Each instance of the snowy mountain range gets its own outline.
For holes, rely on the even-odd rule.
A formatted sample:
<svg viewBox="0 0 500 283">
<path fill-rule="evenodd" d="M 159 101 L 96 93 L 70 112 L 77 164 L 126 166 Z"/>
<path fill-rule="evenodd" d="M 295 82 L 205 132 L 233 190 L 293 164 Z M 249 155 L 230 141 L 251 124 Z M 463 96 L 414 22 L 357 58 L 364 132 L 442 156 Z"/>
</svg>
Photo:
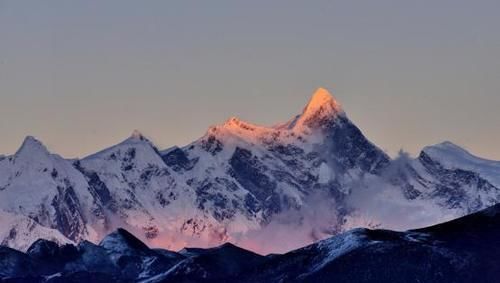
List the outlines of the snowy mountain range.
<svg viewBox="0 0 500 283">
<path fill-rule="evenodd" d="M 500 202 L 500 162 L 481 159 L 449 142 L 427 147 L 414 159 L 403 156 L 393 159 L 368 140 L 350 120 L 340 104 L 324 89 L 318 89 L 300 115 L 285 123 L 271 127 L 258 126 L 232 117 L 222 125 L 212 126 L 201 138 L 186 146 L 161 150 L 137 131 L 121 143 L 79 160 L 68 160 L 49 152 L 41 142 L 29 136 L 14 155 L 0 157 L 0 244 L 24 250 L 37 238 L 46 238 L 58 243 L 99 242 L 107 233 L 123 226 L 149 245 L 171 249 L 179 249 L 186 246 L 208 247 L 231 242 L 260 253 L 287 251 L 345 231 L 355 227 L 380 227 L 394 229 L 408 229 L 434 224 L 474 212 Z"/>
</svg>

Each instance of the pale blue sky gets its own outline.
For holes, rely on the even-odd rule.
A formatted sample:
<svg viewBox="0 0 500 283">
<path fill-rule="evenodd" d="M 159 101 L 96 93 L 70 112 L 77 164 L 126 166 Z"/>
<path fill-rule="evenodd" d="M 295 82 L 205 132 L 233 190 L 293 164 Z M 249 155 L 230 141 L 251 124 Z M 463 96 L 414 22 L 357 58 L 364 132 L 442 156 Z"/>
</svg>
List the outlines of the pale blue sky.
<svg viewBox="0 0 500 283">
<path fill-rule="evenodd" d="M 479 155 L 500 160 L 500 1 L 400 1 L 184 1 L 0 1 L 0 153 L 13 154 L 27 134 L 41 139 L 50 149 L 67 157 L 83 156 L 125 139 L 135 128 L 140 130 L 162 148 L 177 144 L 183 145 L 203 135 L 209 125 L 220 123 L 232 115 L 259 124 L 273 124 L 287 120 L 300 111 L 316 87 L 323 86 L 333 92 L 351 118 L 373 142 L 393 155 L 402 147 L 415 155 L 423 146 L 449 139 Z"/>
</svg>

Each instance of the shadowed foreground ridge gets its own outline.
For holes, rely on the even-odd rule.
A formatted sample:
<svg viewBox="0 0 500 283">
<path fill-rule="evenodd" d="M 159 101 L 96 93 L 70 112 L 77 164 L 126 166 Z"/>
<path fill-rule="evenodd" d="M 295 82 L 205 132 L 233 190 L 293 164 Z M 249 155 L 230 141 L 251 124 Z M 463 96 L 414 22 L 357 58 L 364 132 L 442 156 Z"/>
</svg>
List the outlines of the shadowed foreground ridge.
<svg viewBox="0 0 500 283">
<path fill-rule="evenodd" d="M 485 210 L 448 222 L 425 228 L 403 232 L 384 230 L 354 229 L 348 232 L 282 255 L 262 256 L 230 244 L 208 249 L 187 248 L 179 252 L 148 248 L 145 244 L 125 230 L 119 229 L 104 238 L 99 245 L 84 241 L 76 246 L 69 244 L 60 246 L 47 240 L 38 240 L 24 253 L 5 247 L 0 247 L 0 276 L 2 282 L 208 282 L 498 282 L 500 261 L 500 203 Z"/>
</svg>

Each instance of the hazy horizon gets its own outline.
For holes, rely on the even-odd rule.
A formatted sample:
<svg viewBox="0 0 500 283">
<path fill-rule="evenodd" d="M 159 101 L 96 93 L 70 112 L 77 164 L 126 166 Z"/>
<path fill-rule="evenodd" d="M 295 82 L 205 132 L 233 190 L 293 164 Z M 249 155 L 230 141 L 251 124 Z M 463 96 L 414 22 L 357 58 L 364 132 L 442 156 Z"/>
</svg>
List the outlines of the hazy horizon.
<svg viewBox="0 0 500 283">
<path fill-rule="evenodd" d="M 202 136 L 209 126 L 222 123 L 232 115 L 259 125 L 271 125 L 283 122 L 300 113 L 316 88 L 325 87 L 334 94 L 352 120 L 372 142 L 393 156 L 402 148 L 415 156 L 425 146 L 449 140 L 484 158 L 500 160 L 500 80 L 500 33 L 498 33 L 500 2 L 496 1 L 365 1 L 273 1 L 231 2 L 221 1 L 222 5 L 191 1 L 150 2 L 138 5 L 133 1 L 76 1 L 69 3 L 62 1 L 20 1 L 0 0 L 0 130 L 3 134 L 0 146 L 0 154 L 13 154 L 28 134 L 37 137 L 52 151 L 68 158 L 85 156 L 120 142 L 137 129 L 161 148 L 187 144 Z"/>
</svg>

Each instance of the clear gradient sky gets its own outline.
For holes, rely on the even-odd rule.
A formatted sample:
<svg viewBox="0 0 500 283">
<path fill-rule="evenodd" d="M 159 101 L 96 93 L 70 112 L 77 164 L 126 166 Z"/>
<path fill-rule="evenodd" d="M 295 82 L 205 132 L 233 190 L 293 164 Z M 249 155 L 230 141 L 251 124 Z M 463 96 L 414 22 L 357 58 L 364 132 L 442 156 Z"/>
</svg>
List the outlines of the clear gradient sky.
<svg viewBox="0 0 500 283">
<path fill-rule="evenodd" d="M 448 139 L 481 156 L 500 160 L 500 1 L 435 0 L 431 1 L 304 1 L 300 0 L 272 1 L 42 1 L 0 0 L 0 154 L 12 154 L 27 134 L 37 136 L 53 151 L 68 157 L 83 156 L 121 141 L 137 128 L 162 148 L 189 143 L 201 136 L 210 125 L 220 123 L 232 115 L 259 124 L 273 124 L 287 120 L 301 111 L 315 88 L 322 86 L 333 92 L 351 118 L 371 140 L 393 156 L 401 147 L 414 155 L 424 146 Z"/>
</svg>

